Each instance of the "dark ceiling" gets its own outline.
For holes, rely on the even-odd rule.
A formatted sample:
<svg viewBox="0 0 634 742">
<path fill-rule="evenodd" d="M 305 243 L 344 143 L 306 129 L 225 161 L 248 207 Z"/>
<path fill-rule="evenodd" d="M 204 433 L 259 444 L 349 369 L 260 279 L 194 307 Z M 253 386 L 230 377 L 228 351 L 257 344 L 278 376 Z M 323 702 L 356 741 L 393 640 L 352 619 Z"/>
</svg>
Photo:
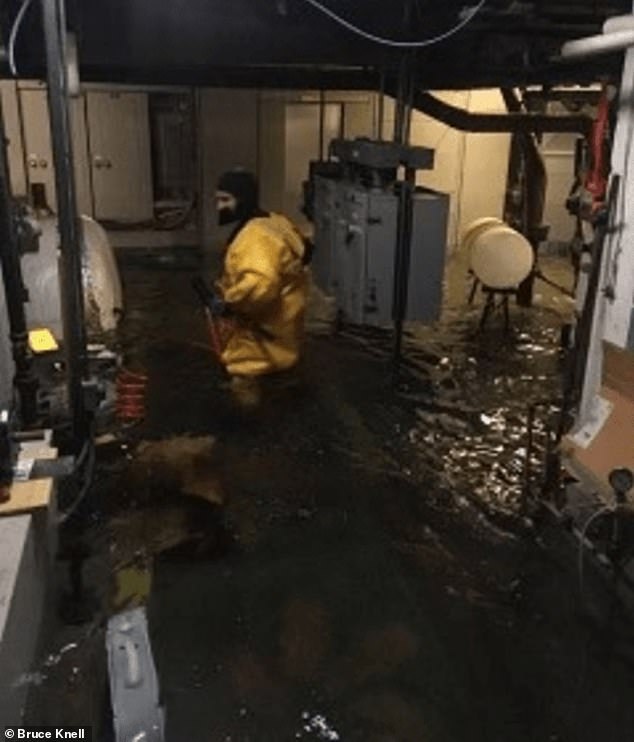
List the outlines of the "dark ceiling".
<svg viewBox="0 0 634 742">
<path fill-rule="evenodd" d="M 405 52 L 363 40 L 303 0 L 67 0 L 69 24 L 78 34 L 82 79 L 139 83 L 167 83 L 235 86 L 365 88 L 376 86 L 382 69 L 391 75 Z M 555 58 L 564 40 L 600 32 L 605 18 L 631 11 L 631 0 L 489 0 L 467 25 L 448 40 L 414 52 L 419 84 L 424 89 L 536 83 L 590 82 L 606 75 L 619 75 L 620 54 L 582 64 L 563 63 Z M 369 32 L 396 39 L 423 39 L 446 32 L 458 23 L 462 9 L 476 5 L 478 0 L 322 0 L 325 5 Z M 42 45 L 39 0 L 34 0 L 20 33 L 15 55 L 21 76 L 42 76 Z M 2 30 L 5 43 L 21 0 L 3 2 Z"/>
</svg>

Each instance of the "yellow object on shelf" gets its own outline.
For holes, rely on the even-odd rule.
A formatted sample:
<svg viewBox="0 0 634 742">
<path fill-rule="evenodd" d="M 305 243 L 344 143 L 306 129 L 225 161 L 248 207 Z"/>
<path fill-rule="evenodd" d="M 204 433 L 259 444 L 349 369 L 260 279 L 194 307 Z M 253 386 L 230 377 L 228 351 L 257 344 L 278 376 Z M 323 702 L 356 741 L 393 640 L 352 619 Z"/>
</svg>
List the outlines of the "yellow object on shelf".
<svg viewBox="0 0 634 742">
<path fill-rule="evenodd" d="M 46 328 L 40 328 L 29 331 L 29 345 L 32 351 L 37 354 L 59 350 L 59 346 L 55 338 L 50 330 Z"/>
</svg>

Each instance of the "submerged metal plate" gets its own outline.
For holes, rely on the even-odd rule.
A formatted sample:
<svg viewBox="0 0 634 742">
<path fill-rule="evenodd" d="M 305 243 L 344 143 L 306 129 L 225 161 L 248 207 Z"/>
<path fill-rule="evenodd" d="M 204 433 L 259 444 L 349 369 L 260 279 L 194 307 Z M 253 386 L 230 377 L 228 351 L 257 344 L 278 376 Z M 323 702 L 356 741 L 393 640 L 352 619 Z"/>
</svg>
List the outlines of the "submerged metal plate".
<svg viewBox="0 0 634 742">
<path fill-rule="evenodd" d="M 159 705 L 159 687 L 149 639 L 145 608 L 139 608 L 116 615 L 110 619 L 106 637 L 110 689 L 116 742 L 164 742 L 164 714 Z"/>
</svg>

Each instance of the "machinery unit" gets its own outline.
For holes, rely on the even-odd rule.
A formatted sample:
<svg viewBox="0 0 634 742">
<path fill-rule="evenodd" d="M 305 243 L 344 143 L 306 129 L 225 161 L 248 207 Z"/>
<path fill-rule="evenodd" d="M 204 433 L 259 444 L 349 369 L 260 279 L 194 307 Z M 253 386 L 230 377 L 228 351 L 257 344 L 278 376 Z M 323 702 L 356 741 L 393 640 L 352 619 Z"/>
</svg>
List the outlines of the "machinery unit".
<svg viewBox="0 0 634 742">
<path fill-rule="evenodd" d="M 313 202 L 314 240 L 315 248 L 312 266 L 316 283 L 324 290 L 329 293 L 334 293 L 334 257 L 336 253 L 335 246 L 341 242 L 337 232 L 343 229 L 345 223 L 339 212 L 343 196 L 343 187 L 340 179 L 317 175 L 312 178 L 313 190 Z"/>
<path fill-rule="evenodd" d="M 28 216 L 33 238 L 23 242 L 20 262 L 25 291 L 24 310 L 34 373 L 38 380 L 37 409 L 39 417 L 53 427 L 62 418 L 68 402 L 62 371 L 66 363 L 64 328 L 62 316 L 62 277 L 60 267 L 60 236 L 57 217 L 50 215 L 36 217 Z M 86 361 L 95 383 L 94 395 L 95 415 L 100 427 L 110 425 L 117 395 L 115 380 L 120 363 L 116 330 L 123 308 L 122 287 L 114 253 L 107 234 L 100 224 L 83 215 L 80 219 L 81 234 L 82 293 L 84 300 L 84 319 L 87 342 Z"/>
<path fill-rule="evenodd" d="M 382 190 L 367 189 L 353 184 L 344 189 L 342 209 L 343 223 L 343 241 L 336 244 L 334 287 L 337 302 L 347 320 L 356 324 L 366 324 L 380 326 L 389 324 L 392 317 L 392 301 L 394 278 L 394 239 L 396 234 L 398 214 L 398 202 L 394 195 Z"/>
<path fill-rule="evenodd" d="M 123 306 L 122 289 L 114 252 L 106 232 L 99 223 L 87 216 L 81 216 L 83 242 L 82 271 L 87 335 L 91 342 L 100 341 L 115 331 Z M 59 237 L 57 220 L 53 215 L 37 219 L 40 235 L 35 248 L 22 256 L 22 270 L 29 297 L 26 307 L 26 316 L 29 328 L 47 327 L 58 341 L 63 341 L 63 331 L 59 266 Z"/>
<path fill-rule="evenodd" d="M 341 316 L 351 323 L 387 327 L 395 318 L 395 304 L 397 253 L 402 216 L 400 191 L 405 185 L 397 179 L 399 164 L 413 170 L 433 167 L 433 152 L 424 148 L 364 140 L 337 140 L 331 144 L 331 154 L 339 158 L 337 170 L 329 160 L 322 169 L 315 163 L 311 166 L 314 222 L 315 231 L 314 276 L 321 289 L 335 296 Z M 428 322 L 437 319 L 441 308 L 449 201 L 448 195 L 416 187 L 411 194 L 407 239 L 409 250 L 408 286 L 405 319 Z"/>
</svg>

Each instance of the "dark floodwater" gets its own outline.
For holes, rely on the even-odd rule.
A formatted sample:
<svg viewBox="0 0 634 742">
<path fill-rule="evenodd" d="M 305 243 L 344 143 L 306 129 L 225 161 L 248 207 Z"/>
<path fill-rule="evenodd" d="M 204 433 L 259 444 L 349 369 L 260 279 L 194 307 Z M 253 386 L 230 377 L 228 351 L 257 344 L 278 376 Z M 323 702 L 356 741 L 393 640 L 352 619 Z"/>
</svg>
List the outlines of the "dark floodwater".
<svg viewBox="0 0 634 742">
<path fill-rule="evenodd" d="M 71 640 L 79 644 L 44 665 L 33 681 L 32 723 L 101 719 L 103 700 L 103 619 L 116 605 L 113 594 L 122 589 L 145 595 L 167 719 L 167 742 L 284 742 L 298 739 L 385 742 L 506 742 L 510 740 L 629 741 L 634 731 L 632 644 L 629 626 L 589 570 L 586 598 L 579 598 L 574 561 L 557 528 L 530 525 L 521 508 L 526 450 L 526 415 L 530 402 L 545 403 L 536 423 L 536 471 L 546 423 L 559 395 L 559 314 L 545 308 L 513 312 L 513 331 L 506 335 L 495 317 L 484 333 L 477 333 L 479 313 L 451 300 L 439 327 L 409 329 L 401 373 L 393 383 L 390 334 L 349 328 L 337 337 L 308 339 L 304 364 L 293 385 L 272 391 L 260 415 L 247 421 L 234 411 L 206 346 L 206 330 L 190 289 L 188 271 L 128 268 L 125 277 L 129 308 L 123 335 L 129 365 L 145 368 L 150 377 L 147 421 L 133 433 L 137 439 L 158 439 L 184 434 L 215 436 L 215 484 L 228 498 L 223 511 L 183 496 L 155 477 L 138 477 L 133 443 L 103 452 L 96 489 L 81 541 L 87 547 L 86 579 L 101 603 L 88 628 L 60 627 L 52 640 L 57 651 Z"/>
</svg>

